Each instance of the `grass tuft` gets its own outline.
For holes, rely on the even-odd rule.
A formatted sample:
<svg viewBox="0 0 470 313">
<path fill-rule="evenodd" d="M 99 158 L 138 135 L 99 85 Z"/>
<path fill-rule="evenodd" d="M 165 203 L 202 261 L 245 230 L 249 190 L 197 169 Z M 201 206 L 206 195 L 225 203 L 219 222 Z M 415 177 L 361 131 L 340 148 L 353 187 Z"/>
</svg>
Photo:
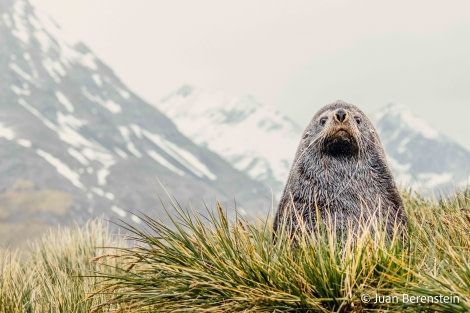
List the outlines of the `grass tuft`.
<svg viewBox="0 0 470 313">
<path fill-rule="evenodd" d="M 328 221 L 312 232 L 300 232 L 295 239 L 285 231 L 277 235 L 275 245 L 272 240 L 272 227 L 269 223 L 251 222 L 239 217 L 230 222 L 219 204 L 216 212 L 208 211 L 204 217 L 173 203 L 170 226 L 145 214 L 140 217 L 146 227 L 137 227 L 124 223 L 124 227 L 133 234 L 131 239 L 138 244 L 122 251 L 121 257 L 127 265 L 110 275 L 101 275 L 107 281 L 97 293 L 113 294 L 103 305 L 119 305 L 132 312 L 322 312 L 407 311 L 466 312 L 470 310 L 470 199 L 468 193 L 460 193 L 440 201 L 431 201 L 407 191 L 403 196 L 409 219 L 408 243 L 404 244 L 398 237 L 399 229 L 391 239 L 382 226 L 364 225 L 365 230 L 356 236 L 352 232 L 339 239 Z M 418 295 L 420 303 L 411 303 Z"/>
<path fill-rule="evenodd" d="M 81 228 L 77 227 L 63 228 L 53 231 L 36 241 L 29 244 L 29 248 L 21 253 L 17 250 L 6 250 L 0 251 L 0 313 L 33 313 L 46 312 L 89 313 L 93 307 L 108 300 L 108 295 L 98 295 L 92 298 L 86 298 L 88 294 L 95 290 L 100 280 L 96 275 L 97 272 L 108 273 L 119 264 L 120 258 L 108 260 L 107 264 L 102 264 L 91 262 L 93 258 L 114 250 L 108 247 L 125 246 L 125 241 L 109 234 L 107 224 L 100 220 L 94 220 Z"/>
</svg>

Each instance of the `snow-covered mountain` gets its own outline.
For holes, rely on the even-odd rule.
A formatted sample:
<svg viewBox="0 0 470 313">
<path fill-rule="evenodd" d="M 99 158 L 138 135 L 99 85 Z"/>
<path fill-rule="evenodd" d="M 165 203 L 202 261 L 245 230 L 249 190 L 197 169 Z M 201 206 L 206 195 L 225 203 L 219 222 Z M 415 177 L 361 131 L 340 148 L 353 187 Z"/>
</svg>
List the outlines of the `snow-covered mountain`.
<svg viewBox="0 0 470 313">
<path fill-rule="evenodd" d="M 240 170 L 271 187 L 277 196 L 282 191 L 301 135 L 302 128 L 277 111 L 258 102 L 250 96 L 238 97 L 230 97 L 219 91 L 197 88 L 185 85 L 158 103 L 157 107 L 171 117 L 181 131 L 197 143 L 219 154 Z M 414 116 L 403 106 L 390 104 L 384 107 L 373 120 L 381 138 L 391 167 L 400 186 L 426 192 L 433 190 L 437 192 L 445 192 L 456 187 L 466 186 L 470 171 L 470 152 L 429 126 L 422 120 Z M 315 113 L 312 109 L 311 116 Z"/>
<path fill-rule="evenodd" d="M 49 223 L 64 222 L 72 220 L 82 221 L 101 214 L 132 218 L 126 211 L 139 211 L 162 210 L 157 196 L 158 187 L 157 176 L 171 194 L 185 207 L 190 200 L 196 208 L 203 206 L 203 200 L 211 207 L 216 198 L 228 207 L 234 207 L 234 200 L 245 209 L 257 213 L 266 213 L 270 205 L 270 191 L 261 184 L 234 168 L 216 154 L 195 144 L 181 133 L 170 120 L 157 109 L 144 101 L 125 86 L 107 65 L 82 43 L 75 43 L 65 39 L 57 25 L 24 0 L 0 0 L 0 194 L 0 223 L 41 217 Z M 27 197 L 24 190 L 32 190 L 39 199 L 41 190 L 59 192 L 62 198 L 65 207 L 50 213 L 40 209 L 41 203 Z M 19 203 L 33 203 L 32 207 L 23 212 Z M 12 200 L 18 193 L 18 187 L 24 197 L 21 201 Z"/>
<path fill-rule="evenodd" d="M 470 175 L 470 152 L 451 139 L 438 132 L 424 121 L 413 115 L 402 105 L 389 104 L 382 109 L 375 118 L 375 125 L 383 143 L 389 163 L 399 184 L 404 187 L 411 187 L 417 190 L 440 192 L 445 192 L 456 187 L 467 187 Z"/>
<path fill-rule="evenodd" d="M 220 155 L 240 170 L 245 172 L 252 178 L 262 182 L 271 188 L 275 195 L 279 196 L 288 174 L 300 138 L 301 128 L 291 120 L 273 108 L 269 107 L 258 102 L 251 96 L 236 97 L 227 95 L 220 91 L 201 88 L 185 85 L 155 105 L 175 122 L 179 130 L 199 145 L 206 147 Z"/>
</svg>

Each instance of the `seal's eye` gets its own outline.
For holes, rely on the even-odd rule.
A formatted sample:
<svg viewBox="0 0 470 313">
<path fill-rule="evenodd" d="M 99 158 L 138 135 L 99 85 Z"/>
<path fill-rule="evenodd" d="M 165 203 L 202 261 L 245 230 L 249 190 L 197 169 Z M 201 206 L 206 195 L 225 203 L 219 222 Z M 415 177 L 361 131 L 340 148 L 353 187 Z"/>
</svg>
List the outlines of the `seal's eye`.
<svg viewBox="0 0 470 313">
<path fill-rule="evenodd" d="M 361 118 L 359 116 L 355 116 L 354 119 L 356 120 L 357 124 L 360 124 L 361 122 Z"/>
<path fill-rule="evenodd" d="M 320 125 L 323 125 L 321 126 L 325 125 L 326 121 L 327 121 L 327 117 L 322 117 L 320 120 Z"/>
</svg>

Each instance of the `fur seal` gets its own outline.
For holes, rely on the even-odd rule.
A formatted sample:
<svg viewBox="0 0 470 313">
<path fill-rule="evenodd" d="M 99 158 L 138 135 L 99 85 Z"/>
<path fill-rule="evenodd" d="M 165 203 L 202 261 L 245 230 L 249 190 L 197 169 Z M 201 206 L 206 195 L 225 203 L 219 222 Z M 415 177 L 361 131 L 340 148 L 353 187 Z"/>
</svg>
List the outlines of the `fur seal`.
<svg viewBox="0 0 470 313">
<path fill-rule="evenodd" d="M 399 225 L 400 233 L 406 238 L 406 228 L 407 219 L 401 198 L 386 160 L 384 150 L 374 127 L 366 115 L 354 105 L 339 100 L 321 108 L 314 116 L 303 133 L 274 221 L 274 238 L 280 226 L 287 227 L 294 233 L 300 224 L 308 231 L 313 230 L 317 222 L 317 213 L 324 222 L 331 218 L 337 234 L 348 230 L 348 225 L 357 226 L 359 219 L 372 216 L 383 219 L 389 237 L 393 234 L 395 224 Z"/>
</svg>

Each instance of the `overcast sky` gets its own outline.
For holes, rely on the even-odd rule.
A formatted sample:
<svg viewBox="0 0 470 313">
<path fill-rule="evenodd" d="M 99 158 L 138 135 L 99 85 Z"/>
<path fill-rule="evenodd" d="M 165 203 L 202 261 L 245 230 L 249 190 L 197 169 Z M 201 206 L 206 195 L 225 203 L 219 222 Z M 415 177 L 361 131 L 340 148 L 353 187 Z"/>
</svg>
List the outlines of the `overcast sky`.
<svg viewBox="0 0 470 313">
<path fill-rule="evenodd" d="M 347 52 L 365 42 L 371 46 L 383 39 L 407 36 L 414 41 L 445 37 L 447 32 L 470 20 L 470 4 L 469 0 L 455 1 L 435 1 L 429 0 L 407 1 L 317 1 L 241 0 L 231 1 L 209 0 L 168 0 L 164 1 L 152 0 L 31 0 L 35 5 L 53 17 L 67 32 L 83 41 L 135 91 L 147 100 L 155 102 L 184 83 L 219 89 L 234 95 L 253 94 L 260 102 L 278 106 L 281 111 L 294 118 L 303 127 L 319 106 L 327 103 L 308 103 L 340 98 L 354 103 L 371 113 L 376 105 L 381 106 L 391 101 L 401 102 L 415 113 L 423 112 L 418 100 L 425 89 L 422 85 L 413 95 L 408 91 L 407 97 L 400 98 L 399 94 L 390 99 L 390 92 L 381 97 L 379 92 L 368 98 L 357 96 L 350 91 L 342 92 L 352 85 L 346 79 L 333 88 L 323 88 L 320 77 L 333 67 L 314 66 L 320 62 L 326 64 L 348 64 Z M 443 113 L 434 108 L 432 113 L 423 114 L 425 119 L 455 138 L 470 149 L 470 140 L 450 115 L 441 123 Z M 470 114 L 470 98 L 466 98 L 470 86 L 462 86 L 456 92 L 460 95 L 451 108 L 465 110 L 457 114 L 463 123 Z M 316 92 L 329 91 L 317 98 L 304 95 L 297 86 L 305 82 L 304 78 L 308 78 L 319 87 Z M 374 77 L 369 77 L 360 88 L 362 94 L 366 93 L 369 81 L 375 81 Z M 470 73 L 459 73 L 455 77 L 470 77 Z M 371 69 L 365 76 L 378 74 Z M 458 41 L 469 42 L 470 35 Z M 311 78 L 317 67 L 319 76 Z M 403 78 L 409 76 L 404 68 Z M 415 49 L 426 49 L 426 44 Z M 415 77 L 413 82 L 424 80 Z M 419 60 L 418 51 L 414 56 Z M 383 76 L 389 72 L 379 72 Z"/>
</svg>

